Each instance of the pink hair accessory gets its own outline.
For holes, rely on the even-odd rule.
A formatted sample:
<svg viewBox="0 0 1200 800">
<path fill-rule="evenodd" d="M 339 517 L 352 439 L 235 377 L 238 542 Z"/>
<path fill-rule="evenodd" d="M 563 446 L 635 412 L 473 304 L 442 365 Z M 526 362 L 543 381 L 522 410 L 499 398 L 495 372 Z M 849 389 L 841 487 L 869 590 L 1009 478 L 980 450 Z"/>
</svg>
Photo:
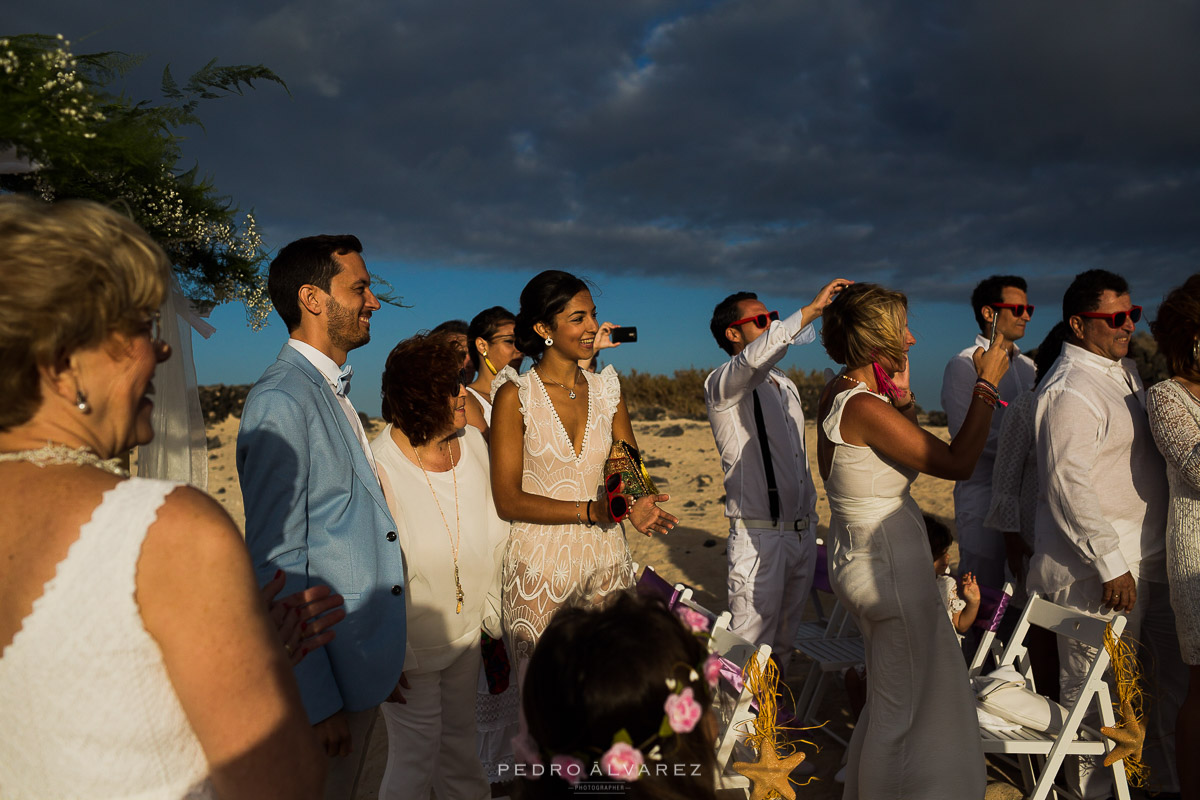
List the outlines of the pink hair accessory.
<svg viewBox="0 0 1200 800">
<path fill-rule="evenodd" d="M 690 630 L 695 633 L 706 633 L 709 629 L 709 621 L 707 617 L 695 610 L 681 605 L 676 608 L 676 612 L 679 617 Z"/>
<path fill-rule="evenodd" d="M 676 733 L 688 733 L 693 730 L 701 717 L 702 711 L 700 704 L 695 700 L 692 687 L 686 687 L 680 693 L 668 695 L 664 704 L 667 720 L 672 730 Z"/>
<path fill-rule="evenodd" d="M 719 683 L 721 668 L 721 658 L 715 653 L 709 655 L 705 662 L 703 669 L 705 678 L 711 688 L 716 689 Z"/>
<path fill-rule="evenodd" d="M 873 362 L 873 368 L 877 383 L 879 392 L 887 396 L 892 400 L 899 399 L 901 392 L 892 379 L 880 366 L 878 362 Z"/>
<path fill-rule="evenodd" d="M 644 763 L 644 758 L 640 750 L 623 741 L 616 741 L 602 756 L 599 763 L 606 776 L 626 782 L 636 781 L 640 776 L 640 771 Z"/>
<path fill-rule="evenodd" d="M 555 755 L 551 760 L 551 773 L 559 776 L 571 786 L 577 785 L 583 778 L 585 774 L 585 766 L 583 761 L 573 756 L 565 755 Z"/>
</svg>

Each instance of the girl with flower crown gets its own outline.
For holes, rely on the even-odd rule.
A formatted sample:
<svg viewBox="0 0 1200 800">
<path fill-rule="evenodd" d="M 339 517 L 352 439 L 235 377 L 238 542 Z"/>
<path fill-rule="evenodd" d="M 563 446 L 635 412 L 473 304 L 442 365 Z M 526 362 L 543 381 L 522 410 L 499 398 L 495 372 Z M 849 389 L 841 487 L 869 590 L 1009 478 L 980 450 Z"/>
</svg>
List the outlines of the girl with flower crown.
<svg viewBox="0 0 1200 800">
<path fill-rule="evenodd" d="M 540 799 L 576 797 L 580 782 L 624 783 L 624 797 L 701 800 L 714 797 L 716 720 L 711 711 L 711 694 L 718 678 L 718 659 L 707 651 L 707 636 L 690 631 L 661 604 L 622 593 L 605 609 L 568 608 L 559 611 L 542 636 L 530 662 L 522 702 L 528 729 L 517 754 L 525 775 L 517 782 L 517 797 Z"/>
</svg>

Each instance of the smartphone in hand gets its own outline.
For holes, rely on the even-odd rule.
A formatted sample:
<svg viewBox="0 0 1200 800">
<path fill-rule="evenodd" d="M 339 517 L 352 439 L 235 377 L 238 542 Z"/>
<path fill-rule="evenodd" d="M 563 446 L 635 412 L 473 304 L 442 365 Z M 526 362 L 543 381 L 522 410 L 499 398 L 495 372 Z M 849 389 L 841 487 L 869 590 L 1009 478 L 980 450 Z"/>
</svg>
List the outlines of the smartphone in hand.
<svg viewBox="0 0 1200 800">
<path fill-rule="evenodd" d="M 631 342 L 637 342 L 638 339 L 636 326 L 622 326 L 613 328 L 610 332 L 610 340 L 615 344 Z"/>
</svg>

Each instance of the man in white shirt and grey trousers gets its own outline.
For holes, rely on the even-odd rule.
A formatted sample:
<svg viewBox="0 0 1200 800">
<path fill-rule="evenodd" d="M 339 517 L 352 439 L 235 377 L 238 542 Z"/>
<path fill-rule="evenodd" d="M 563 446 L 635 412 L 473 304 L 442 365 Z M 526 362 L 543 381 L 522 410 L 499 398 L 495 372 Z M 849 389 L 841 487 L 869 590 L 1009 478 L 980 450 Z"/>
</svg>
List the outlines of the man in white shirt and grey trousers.
<svg viewBox="0 0 1200 800">
<path fill-rule="evenodd" d="M 1039 489 L 1034 551 L 1027 588 L 1060 605 L 1108 618 L 1121 611 L 1129 616 L 1124 636 L 1138 643 L 1147 694 L 1144 760 L 1151 770 L 1151 787 L 1163 792 L 1178 792 L 1173 725 L 1186 690 L 1187 672 L 1181 658 L 1165 571 L 1165 536 L 1168 490 L 1165 466 L 1153 440 L 1146 415 L 1144 388 L 1133 361 L 1126 357 L 1141 307 L 1133 306 L 1125 279 L 1101 269 L 1078 274 L 1063 298 L 1063 317 L 1071 331 L 1059 358 L 1039 386 L 1035 410 Z M 1068 706 L 1081 692 L 1089 649 L 1060 636 L 1061 702 Z M 1079 757 L 1077 770 L 1064 768 L 1072 787 L 1088 798 L 1107 796 L 1112 789 L 1108 771 L 1099 769 L 1100 758 Z"/>
<path fill-rule="evenodd" d="M 770 644 L 782 671 L 786 666 L 814 577 L 817 523 L 816 498 L 806 453 L 803 410 L 797 388 L 776 366 L 792 344 L 809 344 L 816 338 L 812 323 L 848 281 L 839 279 L 825 286 L 811 303 L 783 320 L 748 291 L 730 295 L 715 308 L 710 328 L 718 344 L 731 358 L 708 375 L 705 382 L 705 402 L 725 475 L 726 515 L 731 521 L 728 542 L 728 603 L 732 615 L 731 630 L 751 642 Z M 763 440 L 770 455 L 764 457 Z"/>
</svg>

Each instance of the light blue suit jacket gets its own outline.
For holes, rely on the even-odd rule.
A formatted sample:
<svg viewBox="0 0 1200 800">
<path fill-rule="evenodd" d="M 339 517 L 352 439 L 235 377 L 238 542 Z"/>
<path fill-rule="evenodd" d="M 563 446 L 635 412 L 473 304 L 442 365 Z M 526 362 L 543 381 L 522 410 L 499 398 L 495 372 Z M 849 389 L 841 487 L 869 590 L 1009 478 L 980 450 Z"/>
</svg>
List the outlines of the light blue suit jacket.
<svg viewBox="0 0 1200 800">
<path fill-rule="evenodd" d="M 403 559 L 396 524 L 356 434 L 324 377 L 303 355 L 285 343 L 275 363 L 268 368 L 247 396 L 238 436 L 236 458 L 246 513 L 246 539 L 260 583 L 269 582 L 280 568 L 288 574 L 281 597 L 314 585 L 327 584 L 344 597 L 347 617 L 336 626 L 333 642 L 309 655 L 294 669 L 308 717 L 315 724 L 341 709 L 358 712 L 380 704 L 395 687 L 404 665 L 406 626 Z"/>
</svg>

